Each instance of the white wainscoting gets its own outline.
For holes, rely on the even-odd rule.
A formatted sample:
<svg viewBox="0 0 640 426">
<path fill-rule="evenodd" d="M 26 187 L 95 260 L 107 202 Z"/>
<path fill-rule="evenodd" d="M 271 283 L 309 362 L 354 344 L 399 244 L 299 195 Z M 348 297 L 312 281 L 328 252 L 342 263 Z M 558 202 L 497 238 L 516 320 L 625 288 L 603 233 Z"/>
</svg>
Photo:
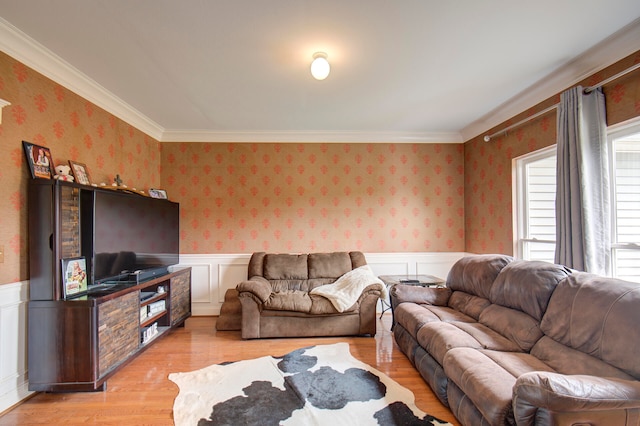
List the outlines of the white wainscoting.
<svg viewBox="0 0 640 426">
<path fill-rule="evenodd" d="M 27 359 L 27 319 L 28 281 L 10 284 L 0 285 L 0 413 L 16 404 L 31 394 L 28 390 Z M 213 254 L 209 255 L 180 255 L 180 264 L 174 268 L 192 267 L 192 313 L 196 316 L 219 315 L 225 292 L 246 278 L 250 254 Z M 414 274 L 428 274 L 446 278 L 451 266 L 467 253 L 450 252 L 444 253 L 364 253 L 375 275 Z"/>
<path fill-rule="evenodd" d="M 27 319 L 28 281 L 9 284 L 0 285 L 0 414 L 31 394 L 28 390 L 27 373 Z"/>
<path fill-rule="evenodd" d="M 180 255 L 180 264 L 175 268 L 186 267 L 192 267 L 192 314 L 196 316 L 219 315 L 226 290 L 235 287 L 239 282 L 247 278 L 247 270 L 250 254 L 203 254 L 191 255 Z M 444 253 L 365 253 L 368 263 L 376 275 L 417 274 L 425 274 L 438 276 L 446 279 L 448 273 L 452 265 L 467 253 L 461 252 L 448 252 Z"/>
</svg>

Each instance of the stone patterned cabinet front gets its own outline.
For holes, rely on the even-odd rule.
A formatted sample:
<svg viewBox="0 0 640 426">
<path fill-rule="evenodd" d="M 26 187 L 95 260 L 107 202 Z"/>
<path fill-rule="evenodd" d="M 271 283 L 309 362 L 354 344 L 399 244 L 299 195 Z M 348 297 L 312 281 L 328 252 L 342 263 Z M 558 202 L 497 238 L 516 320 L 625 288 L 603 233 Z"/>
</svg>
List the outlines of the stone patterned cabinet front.
<svg viewBox="0 0 640 426">
<path fill-rule="evenodd" d="M 177 272 L 177 275 L 171 278 L 170 286 L 171 312 L 171 326 L 175 326 L 182 322 L 191 315 L 191 269 L 187 268 Z"/>
<path fill-rule="evenodd" d="M 137 351 L 140 345 L 139 330 L 139 292 L 135 291 L 100 304 L 98 308 L 99 375 L 100 378 Z"/>
</svg>

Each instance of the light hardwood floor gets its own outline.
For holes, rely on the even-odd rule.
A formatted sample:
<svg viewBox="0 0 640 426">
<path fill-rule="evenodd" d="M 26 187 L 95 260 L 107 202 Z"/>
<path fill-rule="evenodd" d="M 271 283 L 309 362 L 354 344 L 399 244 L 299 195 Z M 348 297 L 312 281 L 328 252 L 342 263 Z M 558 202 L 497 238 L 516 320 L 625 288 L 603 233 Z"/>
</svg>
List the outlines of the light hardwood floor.
<svg viewBox="0 0 640 426">
<path fill-rule="evenodd" d="M 375 338 L 360 337 L 326 338 L 298 338 L 251 340 L 242 340 L 239 332 L 216 332 L 215 327 L 215 317 L 193 317 L 187 320 L 185 327 L 176 330 L 158 341 L 108 380 L 107 390 L 103 392 L 50 394 L 40 393 L 1 415 L 0 425 L 23 425 L 36 424 L 59 425 L 84 424 L 135 425 L 172 425 L 172 406 L 178 391 L 177 385 L 167 379 L 168 373 L 192 371 L 216 363 L 254 358 L 267 355 L 279 356 L 299 348 L 316 344 L 329 344 L 339 342 L 348 342 L 353 356 L 383 372 L 414 393 L 417 406 L 424 411 L 455 425 L 459 424 L 450 411 L 440 403 L 415 369 L 398 348 L 389 329 L 391 320 L 390 314 L 386 313 L 379 321 Z"/>
</svg>

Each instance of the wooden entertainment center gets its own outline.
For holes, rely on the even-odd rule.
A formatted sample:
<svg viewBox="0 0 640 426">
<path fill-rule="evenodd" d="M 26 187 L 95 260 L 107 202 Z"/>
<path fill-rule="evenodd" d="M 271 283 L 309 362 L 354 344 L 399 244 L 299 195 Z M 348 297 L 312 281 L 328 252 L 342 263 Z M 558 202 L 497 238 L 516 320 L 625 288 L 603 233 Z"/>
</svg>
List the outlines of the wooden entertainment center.
<svg viewBox="0 0 640 426">
<path fill-rule="evenodd" d="M 178 269 L 146 280 L 117 282 L 113 285 L 98 286 L 77 297 L 64 297 L 61 260 L 84 256 L 92 258 L 92 239 L 83 234 L 83 203 L 93 198 L 95 192 L 109 190 L 71 183 L 40 179 L 31 181 L 29 197 L 30 299 L 28 306 L 28 355 L 29 389 L 33 391 L 97 391 L 105 389 L 107 379 L 121 367 L 159 338 L 179 326 L 191 315 L 191 268 Z M 137 194 L 122 194 L 129 197 L 143 197 Z M 154 200 L 160 203 L 170 201 Z"/>
</svg>

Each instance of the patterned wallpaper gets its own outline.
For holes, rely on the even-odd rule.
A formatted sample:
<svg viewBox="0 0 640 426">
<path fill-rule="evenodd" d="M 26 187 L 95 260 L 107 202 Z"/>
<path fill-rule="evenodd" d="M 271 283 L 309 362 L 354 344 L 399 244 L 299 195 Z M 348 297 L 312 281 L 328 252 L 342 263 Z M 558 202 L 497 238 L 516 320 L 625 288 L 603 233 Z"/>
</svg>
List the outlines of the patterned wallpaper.
<svg viewBox="0 0 640 426">
<path fill-rule="evenodd" d="M 466 251 L 477 253 L 498 253 L 513 254 L 512 197 L 512 159 L 522 155 L 552 145 L 556 143 L 556 113 L 553 111 L 487 143 L 482 140 L 483 134 L 465 143 L 464 167 L 465 173 L 465 219 Z M 636 71 L 608 84 L 603 88 L 606 98 L 608 126 L 640 116 L 640 71 Z M 579 84 L 585 87 L 594 85 L 640 62 L 640 51 L 593 75 Z M 504 128 L 559 102 L 560 98 L 559 94 L 485 133 L 490 134 L 497 130 Z"/>
<path fill-rule="evenodd" d="M 456 251 L 512 253 L 511 184 L 511 162 L 514 157 L 555 143 L 555 113 L 548 114 L 486 144 L 481 135 L 462 145 L 436 144 L 284 144 L 161 143 L 4 54 L 0 52 L 0 97 L 12 103 L 3 110 L 0 140 L 4 155 L 0 156 L 0 243 L 5 249 L 4 263 L 0 265 L 0 284 L 28 279 L 27 184 L 30 179 L 21 144 L 22 139 L 51 148 L 55 165 L 71 159 L 87 165 L 93 183 L 111 182 L 118 173 L 127 185 L 141 189 L 166 187 L 170 198 L 181 203 L 181 253 L 248 253 L 258 250 L 291 252 L 359 249 L 366 252 Z M 638 72 L 605 86 L 609 125 L 640 116 L 640 76 Z M 640 61 L 640 51 L 589 78 L 583 84 L 592 85 Z M 558 101 L 558 95 L 520 114 L 500 127 L 505 127 Z"/>
<path fill-rule="evenodd" d="M 392 251 L 462 251 L 464 247 L 464 218 L 463 145 L 432 144 L 271 144 L 159 143 L 131 126 L 4 54 L 0 54 L 0 97 L 12 103 L 3 110 L 3 123 L 0 127 L 0 141 L 8 155 L 0 157 L 0 174 L 3 202 L 0 206 L 0 245 L 5 245 L 5 262 L 0 270 L 0 284 L 28 279 L 27 188 L 29 174 L 21 144 L 23 139 L 50 148 L 56 165 L 71 159 L 87 165 L 93 183 L 112 182 L 117 172 L 128 186 L 143 189 L 165 187 L 171 199 L 181 203 L 182 229 L 181 253 L 249 253 L 256 250 L 295 251 L 358 249 L 371 252 Z"/>
<path fill-rule="evenodd" d="M 346 250 L 379 252 L 464 251 L 464 197 L 463 144 L 286 144 L 164 143 L 162 147 L 162 183 L 171 199 L 181 202 L 181 252 L 186 253 L 250 253 L 256 251 L 296 252 Z"/>
<path fill-rule="evenodd" d="M 30 176 L 22 146 L 23 140 L 50 148 L 54 164 L 67 163 L 69 159 L 86 164 L 93 183 L 111 182 L 118 173 L 128 185 L 146 188 L 160 185 L 159 175 L 160 157 L 158 142 L 131 126 L 10 57 L 0 52 L 0 97 L 12 104 L 4 108 L 0 136 L 1 151 L 0 160 L 0 245 L 4 246 L 4 263 L 0 265 L 0 284 L 28 280 L 27 186 Z"/>
</svg>

